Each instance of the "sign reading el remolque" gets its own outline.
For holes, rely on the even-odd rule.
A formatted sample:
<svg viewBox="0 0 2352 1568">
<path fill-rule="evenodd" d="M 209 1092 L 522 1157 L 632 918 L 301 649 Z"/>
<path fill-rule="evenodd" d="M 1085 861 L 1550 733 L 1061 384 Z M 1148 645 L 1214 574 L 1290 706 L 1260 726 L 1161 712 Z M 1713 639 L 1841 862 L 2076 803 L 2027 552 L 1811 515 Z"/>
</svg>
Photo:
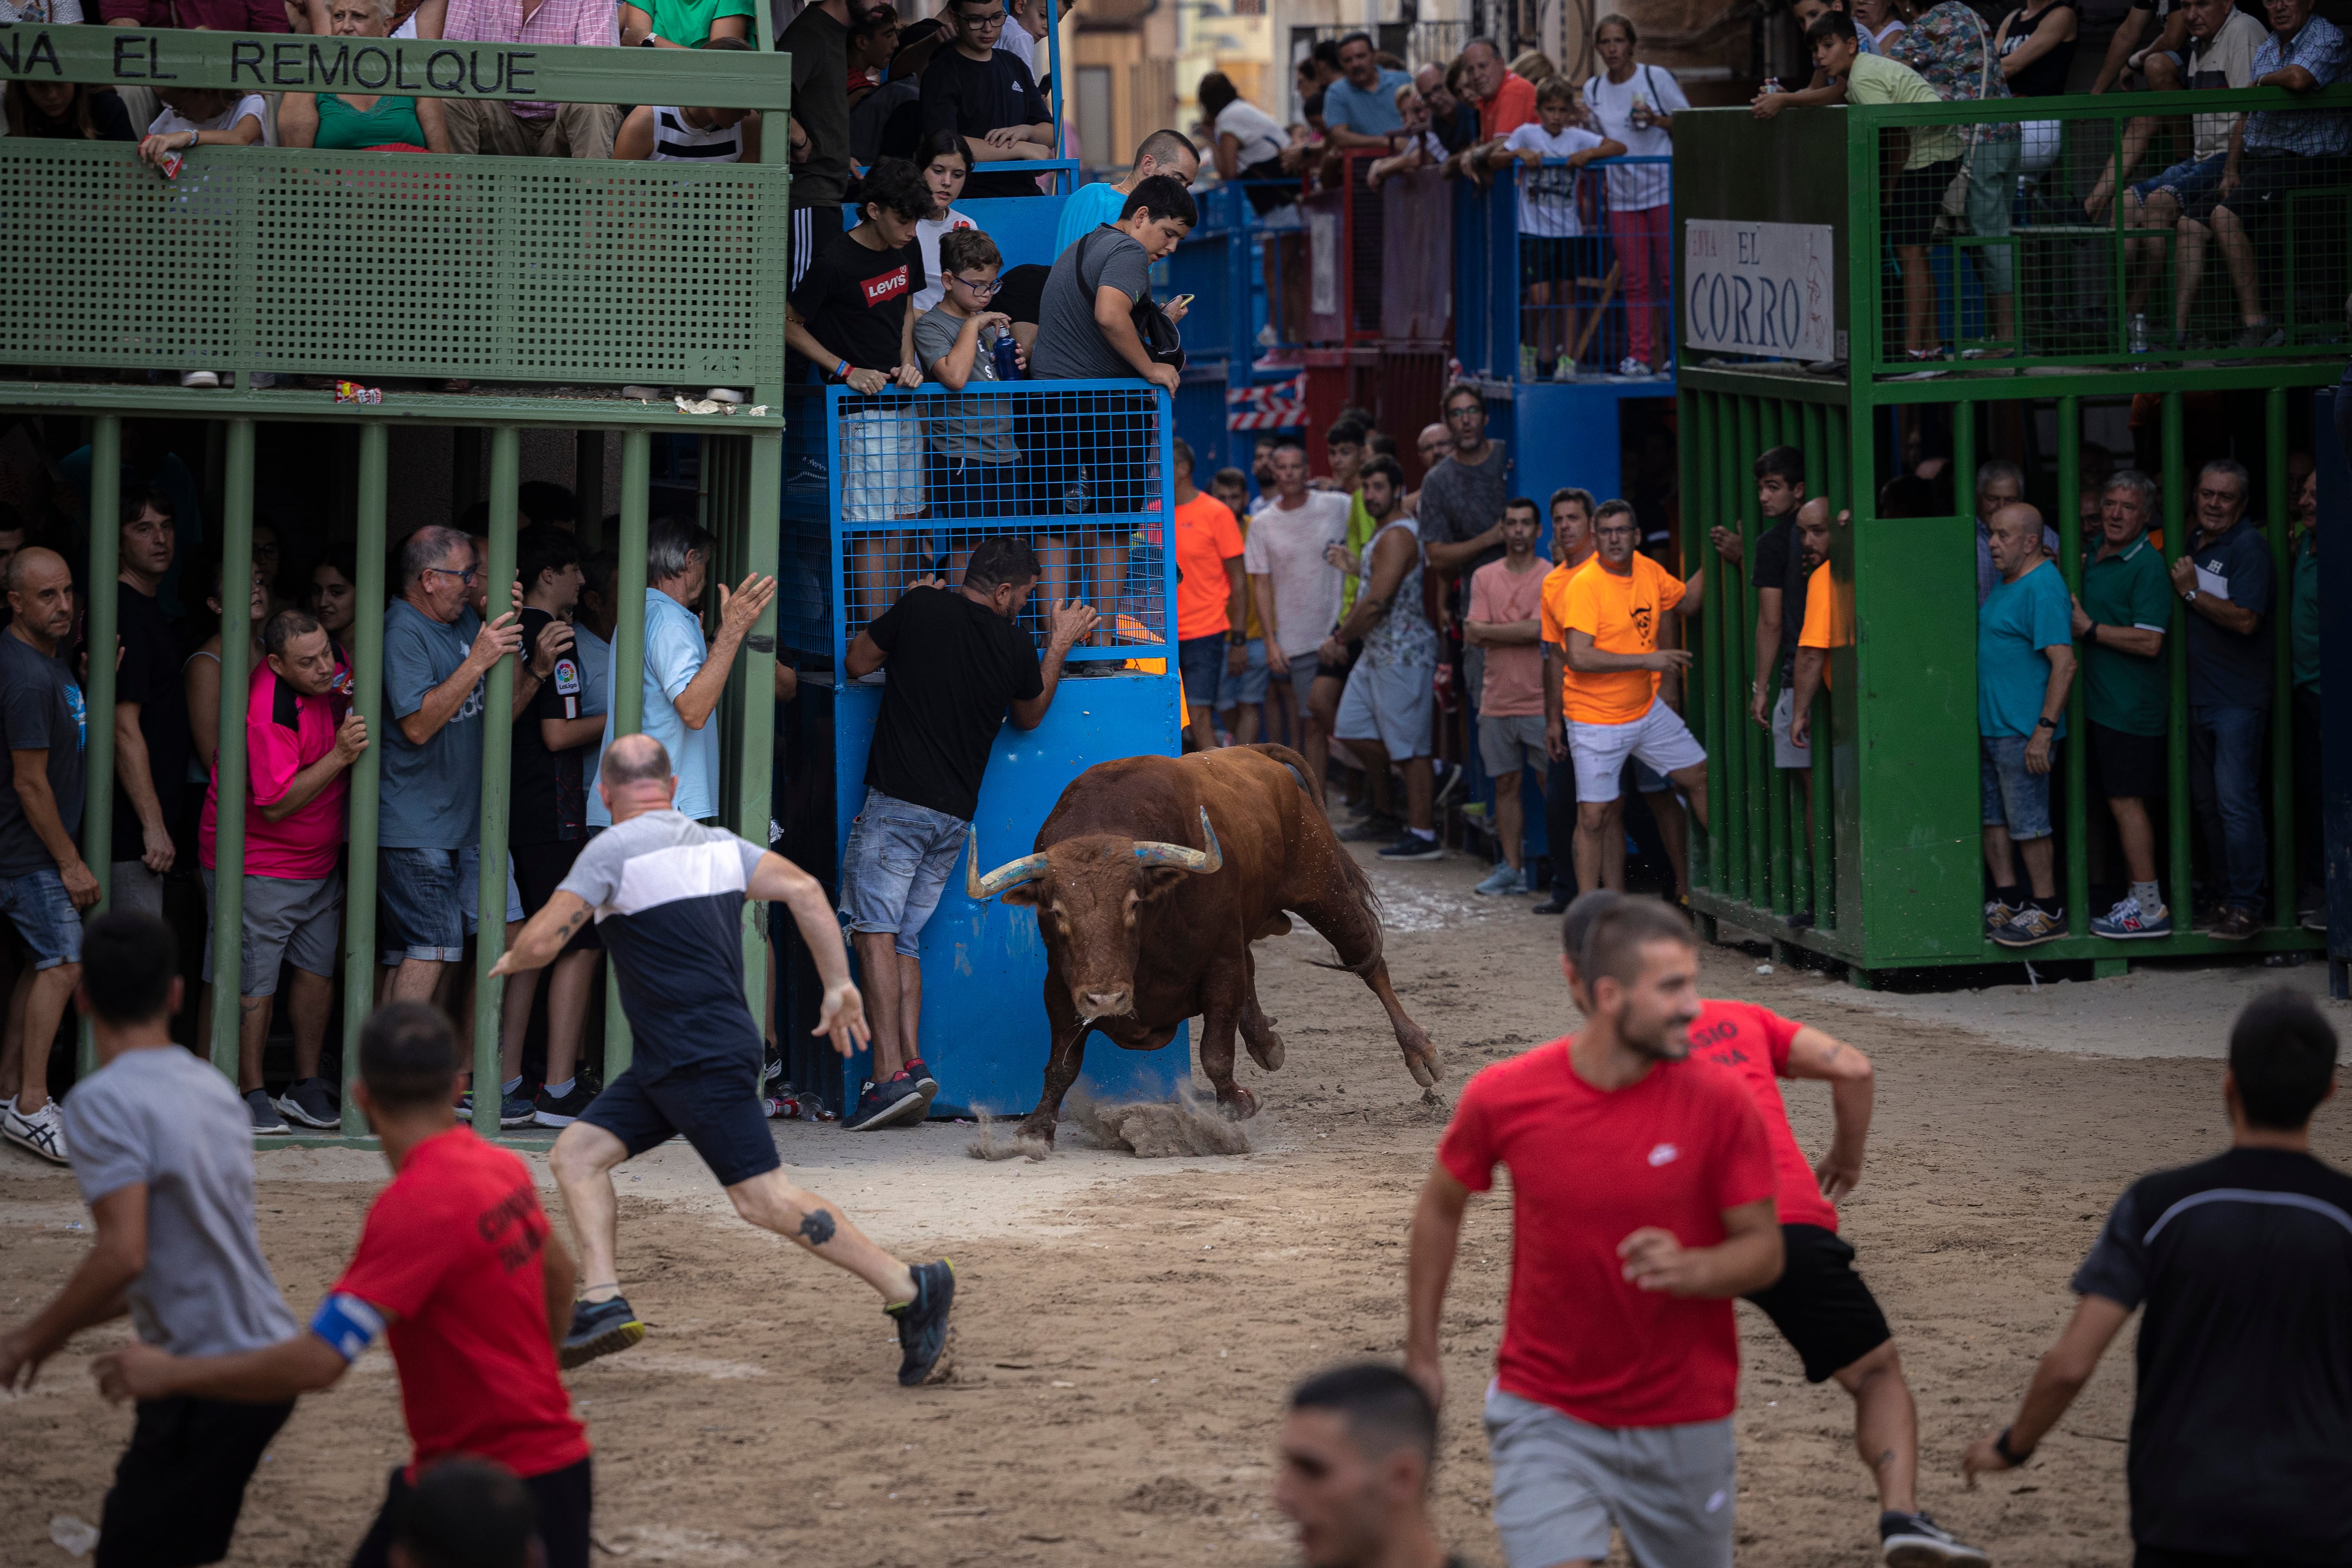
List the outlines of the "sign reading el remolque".
<svg viewBox="0 0 2352 1568">
<path fill-rule="evenodd" d="M 309 37 L 275 42 L 242 36 L 227 39 L 229 88 L 254 90 L 332 91 L 339 89 L 458 97 L 499 98 L 526 96 L 534 89 L 536 50 L 423 40 Z M 171 48 L 189 35 L 110 28 L 109 81 L 151 87 L 180 81 L 185 73 Z M 0 28 L 0 66 L 16 78 L 67 79 L 66 68 L 49 29 Z"/>
</svg>

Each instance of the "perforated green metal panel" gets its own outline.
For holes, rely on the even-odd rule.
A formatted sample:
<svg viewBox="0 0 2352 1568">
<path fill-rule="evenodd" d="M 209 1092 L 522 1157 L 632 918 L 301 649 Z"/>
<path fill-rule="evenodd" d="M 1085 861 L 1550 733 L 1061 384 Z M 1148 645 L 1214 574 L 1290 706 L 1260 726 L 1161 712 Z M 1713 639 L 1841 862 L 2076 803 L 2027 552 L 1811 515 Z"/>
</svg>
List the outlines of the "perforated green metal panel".
<svg viewBox="0 0 2352 1568">
<path fill-rule="evenodd" d="M 773 165 L 714 166 L 250 149 L 200 151 L 169 181 L 121 148 L 0 138 L 0 266 L 10 277 L 40 280 L 24 309 L 0 314 L 0 361 L 27 365 L 194 368 L 574 383 L 772 380 L 783 357 L 783 292 L 774 278 L 787 248 L 787 172 Z"/>
</svg>

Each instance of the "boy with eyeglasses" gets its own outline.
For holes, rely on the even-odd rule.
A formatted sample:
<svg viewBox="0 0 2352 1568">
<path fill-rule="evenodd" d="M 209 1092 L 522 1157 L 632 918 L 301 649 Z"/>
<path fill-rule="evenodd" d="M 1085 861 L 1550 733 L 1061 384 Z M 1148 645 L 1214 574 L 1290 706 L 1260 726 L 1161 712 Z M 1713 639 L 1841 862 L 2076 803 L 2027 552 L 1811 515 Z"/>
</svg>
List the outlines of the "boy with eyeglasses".
<svg viewBox="0 0 2352 1568">
<path fill-rule="evenodd" d="M 940 303 L 917 319 L 913 331 L 917 359 L 926 377 L 956 392 L 976 381 L 994 384 L 1000 381 L 994 350 L 999 338 L 1009 338 L 1010 318 L 991 306 L 1000 287 L 1001 251 L 984 232 L 966 228 L 944 234 L 940 242 L 941 281 L 945 291 Z M 1018 511 L 1015 474 L 1021 453 L 1013 436 L 1013 421 L 1003 399 L 992 397 L 940 398 L 930 405 L 927 446 L 926 490 L 934 517 L 976 518 Z M 951 577 L 960 581 L 966 549 L 956 552 Z M 1027 355 L 1015 345 L 1016 357 L 1025 365 Z"/>
<path fill-rule="evenodd" d="M 922 131 L 950 130 L 961 135 L 975 164 L 1053 158 L 1055 135 L 1051 111 L 1026 65 L 1014 54 L 997 48 L 1007 20 L 1003 0 L 953 0 L 947 12 L 953 29 L 953 47 L 938 52 L 924 71 L 919 97 Z M 1035 193 L 1035 176 L 1018 173 L 974 173 L 963 192 L 967 199 Z"/>
</svg>

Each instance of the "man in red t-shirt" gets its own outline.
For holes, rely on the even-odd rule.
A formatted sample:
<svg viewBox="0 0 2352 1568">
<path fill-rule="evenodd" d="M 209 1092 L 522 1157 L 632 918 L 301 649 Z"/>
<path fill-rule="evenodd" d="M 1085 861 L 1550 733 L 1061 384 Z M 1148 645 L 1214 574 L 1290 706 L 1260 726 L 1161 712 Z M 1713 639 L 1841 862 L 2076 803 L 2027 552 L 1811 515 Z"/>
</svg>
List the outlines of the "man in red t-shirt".
<svg viewBox="0 0 2352 1568">
<path fill-rule="evenodd" d="M 1856 1402 L 1856 1443 L 1879 1492 L 1882 1556 L 1898 1568 L 1987 1568 L 1984 1553 L 1956 1540 L 1916 1505 L 1917 1415 L 1884 1312 L 1853 1266 L 1854 1249 L 1839 1237 L 1834 1201 L 1858 1185 L 1873 1103 L 1873 1068 L 1864 1052 L 1819 1030 L 1747 1002 L 1706 999 L 1687 1031 L 1694 1055 L 1730 1071 L 1748 1092 L 1765 1124 L 1778 1182 L 1778 1207 L 1787 1264 L 1779 1281 L 1748 1295 L 1800 1355 L 1808 1382 L 1835 1380 Z M 1778 1079 L 1823 1080 L 1831 1084 L 1835 1125 L 1830 1150 L 1818 1163 L 1808 1161 L 1790 1125 Z M 1575 900 L 1564 925 L 1564 941 L 1574 954 L 1594 918 L 1623 895 L 1599 891 Z M 1590 1006 L 1580 973 L 1570 982 L 1580 1006 Z"/>
<path fill-rule="evenodd" d="M 1511 1568 L 1569 1568 L 1606 1559 L 1613 1523 L 1641 1568 L 1729 1568 L 1733 1559 L 1734 1440 L 1738 1353 L 1730 1299 L 1770 1285 L 1783 1267 L 1766 1127 L 1738 1084 L 1690 1057 L 1687 1026 L 1698 1012 L 1696 944 L 1686 920 L 1657 899 L 1622 899 L 1596 918 L 1574 963 L 1594 978 L 1586 1030 L 1481 1071 L 1463 1092 L 1414 1214 L 1409 1266 L 1407 1369 L 1440 1398 L 1439 1322 L 1467 1199 L 1507 1166 L 1513 1188 L 1513 1267 L 1504 1333 L 1485 1410 L 1495 1478 L 1495 1521 Z"/>
<path fill-rule="evenodd" d="M 423 1003 L 397 1002 L 377 1011 L 362 1030 L 360 1081 L 353 1092 L 395 1175 L 370 1208 L 357 1252 L 303 1333 L 268 1348 L 237 1354 L 183 1359 L 139 1343 L 101 1358 L 95 1368 L 108 1397 L 282 1400 L 331 1386 L 380 1333 L 388 1337 L 413 1447 L 411 1462 L 393 1472 L 383 1510 L 352 1561 L 352 1568 L 384 1568 L 402 1501 L 422 1469 L 448 1455 L 467 1454 L 502 1464 L 522 1479 L 536 1500 L 544 1568 L 587 1568 L 592 1493 L 590 1448 L 558 1375 L 556 1350 L 569 1324 L 576 1270 L 540 1206 L 529 1167 L 517 1155 L 484 1142 L 454 1120 L 457 1045 L 444 1017 Z"/>
</svg>

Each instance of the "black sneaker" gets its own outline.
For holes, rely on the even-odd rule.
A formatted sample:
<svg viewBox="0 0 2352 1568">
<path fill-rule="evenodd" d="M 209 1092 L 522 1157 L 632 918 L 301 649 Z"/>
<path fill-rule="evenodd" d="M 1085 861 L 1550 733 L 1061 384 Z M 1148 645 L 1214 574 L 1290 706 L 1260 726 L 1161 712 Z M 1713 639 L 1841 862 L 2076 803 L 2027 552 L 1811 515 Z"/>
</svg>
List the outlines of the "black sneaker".
<svg viewBox="0 0 2352 1568">
<path fill-rule="evenodd" d="M 537 1124 L 558 1128 L 571 1125 L 596 1097 L 584 1080 L 575 1079 L 572 1088 L 561 1097 L 554 1096 L 542 1085 L 533 1098 L 531 1121 Z"/>
<path fill-rule="evenodd" d="M 911 1270 L 918 1293 L 911 1301 L 886 1307 L 886 1313 L 895 1319 L 904 1356 L 898 1376 L 902 1386 L 911 1387 L 945 1379 L 951 1371 L 954 1333 L 950 1319 L 956 1285 L 951 1262 L 943 1259 L 936 1262 L 915 1266 Z"/>
<path fill-rule="evenodd" d="M 1989 1559 L 1983 1551 L 1959 1542 L 1924 1512 L 1906 1513 L 1890 1511 L 1882 1513 L 1879 1523 L 1882 1562 L 1889 1568 L 1989 1568 Z"/>
<path fill-rule="evenodd" d="M 1368 841 L 1387 842 L 1404 829 L 1402 820 L 1386 813 L 1370 812 L 1356 822 L 1339 830 L 1337 835 L 1342 842 Z"/>
<path fill-rule="evenodd" d="M 2212 938 L 2230 941 L 2244 941 L 2256 935 L 2263 927 L 2263 924 L 2252 912 L 2234 905 L 2223 910 L 2208 933 Z"/>
<path fill-rule="evenodd" d="M 281 1135 L 289 1134 L 291 1130 L 265 1090 L 257 1089 L 244 1092 L 242 1097 L 248 1111 L 251 1133 L 255 1135 Z"/>
<path fill-rule="evenodd" d="M 1433 836 L 1424 838 L 1407 828 L 1394 841 L 1378 851 L 1378 858 L 1388 862 L 1409 861 L 1428 861 L 1444 858 L 1448 852 L 1441 840 Z"/>
<path fill-rule="evenodd" d="M 499 1126 L 504 1130 L 532 1124 L 535 1113 L 533 1100 L 518 1093 L 512 1094 L 502 1092 L 500 1096 Z M 457 1119 L 470 1124 L 473 1121 L 473 1095 L 470 1090 L 459 1097 L 456 1110 Z"/>
<path fill-rule="evenodd" d="M 567 1371 L 592 1360 L 623 1351 L 641 1342 L 647 1330 L 623 1297 L 615 1296 L 600 1302 L 576 1302 L 572 1322 L 560 1352 L 560 1365 Z"/>
<path fill-rule="evenodd" d="M 891 1126 L 904 1120 L 919 1120 L 926 1107 L 926 1102 L 910 1079 L 902 1074 L 878 1084 L 867 1080 L 853 1112 L 843 1121 L 845 1130 L 862 1131 Z"/>
<path fill-rule="evenodd" d="M 341 1123 L 331 1093 L 323 1079 L 314 1077 L 295 1082 L 275 1102 L 277 1109 L 293 1122 L 314 1129 L 338 1130 Z"/>
<path fill-rule="evenodd" d="M 770 1085 L 782 1078 L 785 1069 L 780 1051 L 772 1040 L 766 1042 L 763 1049 L 763 1061 L 761 1074 L 761 1089 L 763 1095 L 770 1092 Z"/>
<path fill-rule="evenodd" d="M 927 1118 L 931 1103 L 939 1092 L 939 1083 L 935 1076 L 919 1058 L 908 1060 L 903 1071 L 908 1081 L 921 1097 L 923 1103 L 923 1114 L 910 1119 L 909 1125 Z"/>
<path fill-rule="evenodd" d="M 1440 759 L 1433 761 L 1433 805 L 1444 807 L 1466 786 L 1466 771 L 1461 765 L 1449 761 Z"/>
</svg>

